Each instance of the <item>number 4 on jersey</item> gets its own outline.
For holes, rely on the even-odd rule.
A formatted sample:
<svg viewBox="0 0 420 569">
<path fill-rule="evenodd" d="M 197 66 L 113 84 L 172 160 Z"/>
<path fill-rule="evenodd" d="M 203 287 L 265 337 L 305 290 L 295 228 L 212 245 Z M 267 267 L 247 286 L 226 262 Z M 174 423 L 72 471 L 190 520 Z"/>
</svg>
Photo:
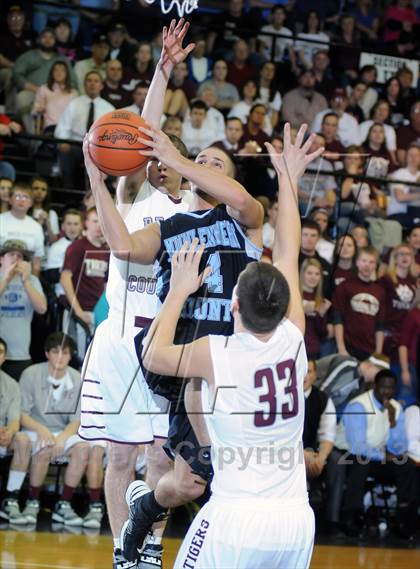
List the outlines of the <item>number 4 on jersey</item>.
<svg viewBox="0 0 420 569">
<path fill-rule="evenodd" d="M 211 266 L 212 270 L 210 274 L 204 282 L 206 283 L 208 288 L 209 292 L 214 293 L 223 293 L 223 277 L 221 273 L 221 261 L 219 252 L 215 252 L 210 255 L 208 261 L 208 265 Z"/>
</svg>

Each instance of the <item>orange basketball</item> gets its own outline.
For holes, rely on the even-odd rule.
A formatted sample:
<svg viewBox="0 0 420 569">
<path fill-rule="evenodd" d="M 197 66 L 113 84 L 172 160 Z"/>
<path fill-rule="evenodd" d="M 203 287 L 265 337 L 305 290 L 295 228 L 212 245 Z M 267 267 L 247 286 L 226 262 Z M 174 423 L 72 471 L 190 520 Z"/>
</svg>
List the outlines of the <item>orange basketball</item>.
<svg viewBox="0 0 420 569">
<path fill-rule="evenodd" d="M 94 122 L 89 131 L 88 136 L 89 153 L 93 161 L 102 172 L 114 176 L 125 176 L 134 173 L 143 167 L 150 158 L 138 152 L 150 148 L 138 141 L 138 137 L 149 138 L 138 130 L 138 126 L 147 127 L 146 122 L 138 115 L 132 112 L 124 110 L 116 110 L 105 114 Z"/>
</svg>

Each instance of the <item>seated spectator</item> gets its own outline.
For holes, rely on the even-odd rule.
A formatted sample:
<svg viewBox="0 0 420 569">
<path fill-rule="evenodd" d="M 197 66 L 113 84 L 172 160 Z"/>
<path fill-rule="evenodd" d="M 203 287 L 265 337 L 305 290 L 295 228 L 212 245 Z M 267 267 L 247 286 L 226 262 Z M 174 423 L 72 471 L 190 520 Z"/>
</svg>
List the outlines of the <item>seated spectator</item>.
<svg viewBox="0 0 420 569">
<path fill-rule="evenodd" d="M 329 263 L 319 255 L 316 249 L 317 248 L 317 244 L 320 238 L 320 228 L 316 222 L 310 219 L 304 219 L 302 223 L 301 238 L 301 247 L 299 257 L 299 268 L 306 259 L 316 259 L 321 264 L 323 280 L 323 296 L 326 298 L 331 298 L 330 293 L 330 276 L 331 268 Z"/>
<path fill-rule="evenodd" d="M 327 319 L 326 314 L 331 306 L 331 302 L 323 297 L 323 287 L 322 268 L 320 262 L 316 259 L 312 258 L 308 258 L 303 261 L 300 270 L 300 286 L 303 302 L 303 307 L 305 315 L 305 334 L 304 338 L 307 355 L 310 360 L 319 358 L 321 347 L 321 343 L 326 339 L 329 332 L 327 325 Z M 330 331 L 332 336 L 332 326 Z"/>
<path fill-rule="evenodd" d="M 351 230 L 350 234 L 354 239 L 357 245 L 357 249 L 370 246 L 370 241 L 368 231 L 365 225 L 355 225 Z"/>
<path fill-rule="evenodd" d="M 15 133 L 20 133 L 22 129 L 21 125 L 15 121 L 14 121 L 8 116 L 4 114 L 0 113 L 0 176 L 7 177 L 14 181 L 16 177 L 16 171 L 13 165 L 9 162 L 3 160 L 3 153 L 5 145 L 4 137 L 11 137 Z"/>
<path fill-rule="evenodd" d="M 78 96 L 77 90 L 72 88 L 69 67 L 63 62 L 56 62 L 51 66 L 46 84 L 42 85 L 37 89 L 34 102 L 32 109 L 32 115 L 40 115 L 41 120 L 39 126 L 36 131 L 40 133 L 43 131 L 47 134 L 52 133 L 65 109 L 71 100 Z M 37 121 L 37 116 L 34 120 Z"/>
<path fill-rule="evenodd" d="M 240 143 L 242 147 L 248 142 L 253 142 L 255 145 L 255 152 L 263 152 L 265 149 L 265 142 L 269 142 L 270 139 L 263 129 L 265 119 L 267 112 L 265 105 L 261 103 L 255 103 L 251 108 L 247 121 L 244 127 L 244 132 Z"/>
<path fill-rule="evenodd" d="M 59 231 L 59 222 L 57 212 L 49 207 L 49 189 L 47 180 L 41 177 L 34 177 L 31 182 L 31 186 L 33 199 L 33 203 L 31 211 L 31 215 L 42 227 L 44 235 L 44 245 L 50 245 L 58 239 Z"/>
<path fill-rule="evenodd" d="M 100 95 L 103 86 L 102 77 L 97 71 L 91 71 L 86 74 L 84 85 L 86 94 L 75 98 L 69 103 L 56 126 L 55 133 L 55 138 L 69 139 L 81 142 L 95 120 L 101 116 L 114 109 L 113 105 L 104 100 Z M 82 187 L 83 183 L 83 168 L 82 170 L 83 156 L 81 146 L 71 145 L 68 143 L 61 143 L 59 146 L 59 153 L 64 187 L 69 188 Z"/>
<path fill-rule="evenodd" d="M 349 233 L 338 238 L 336 242 L 331 263 L 333 268 L 332 273 L 332 287 L 333 289 L 343 282 L 356 275 L 356 270 L 355 262 L 357 251 L 357 245 L 354 237 Z"/>
<path fill-rule="evenodd" d="M 40 274 L 41 261 L 44 255 L 44 236 L 41 226 L 27 214 L 33 204 L 33 197 L 31 188 L 24 183 L 16 182 L 11 191 L 10 202 L 10 210 L 0 215 L 0 224 L 1 228 L 0 237 L 0 245 L 3 245 L 5 241 L 17 239 L 24 242 L 26 249 L 31 252 L 33 273 L 37 276 Z"/>
<path fill-rule="evenodd" d="M 228 70 L 227 81 L 231 83 L 240 91 L 242 87 L 250 78 L 255 80 L 258 74 L 257 69 L 249 61 L 249 47 L 246 41 L 239 39 L 233 44 L 233 55 L 232 59 L 228 64 Z"/>
<path fill-rule="evenodd" d="M 64 263 L 65 255 L 67 249 L 71 243 L 82 236 L 83 226 L 83 218 L 82 213 L 75 209 L 69 209 L 64 212 L 61 228 L 62 237 L 55 242 L 48 248 L 46 269 L 43 274 L 46 279 L 51 285 L 55 285 L 55 293 L 57 297 L 64 295 L 64 291 L 62 287 L 59 283 L 61 271 Z"/>
<path fill-rule="evenodd" d="M 390 111 L 389 123 L 395 128 L 403 124 L 404 120 L 404 112 L 405 110 L 402 102 L 401 93 L 401 85 L 397 77 L 390 77 L 385 84 L 381 98 L 382 99 L 389 103 Z"/>
<path fill-rule="evenodd" d="M 409 406 L 405 410 L 405 430 L 406 428 L 408 454 L 409 458 L 417 464 L 417 467 L 420 462 L 420 431 L 419 427 L 420 423 L 420 408 L 418 403 Z"/>
<path fill-rule="evenodd" d="M 106 72 L 104 81 L 104 85 L 101 92 L 101 98 L 107 101 L 117 109 L 127 107 L 130 103 L 132 98 L 130 93 L 121 86 L 122 81 L 123 71 L 122 65 L 120 61 L 116 59 L 112 59 L 106 62 Z"/>
<path fill-rule="evenodd" d="M 327 160 L 333 163 L 342 162 L 343 158 L 341 155 L 344 154 L 346 150 L 344 146 L 338 139 L 338 132 L 339 116 L 334 112 L 327 112 L 322 119 L 320 133 L 324 138 L 324 143 L 325 151 L 324 155 Z"/>
<path fill-rule="evenodd" d="M 77 78 L 78 90 L 81 95 L 85 94 L 85 76 L 91 71 L 97 71 L 104 80 L 106 72 L 106 64 L 105 62 L 109 53 L 109 44 L 108 46 L 106 35 L 102 34 L 98 34 L 93 37 L 91 57 L 83 60 L 77 61 L 74 68 L 74 72 Z"/>
<path fill-rule="evenodd" d="M 334 446 L 336 430 L 336 417 L 334 404 L 327 394 L 316 387 L 314 383 L 317 378 L 317 369 L 315 360 L 308 359 L 308 370 L 304 379 L 305 413 L 305 418 L 303 432 L 303 441 L 305 465 L 308 479 L 318 478 L 322 474 L 328 458 Z"/>
<path fill-rule="evenodd" d="M 199 85 L 211 78 L 212 60 L 208 57 L 206 57 L 206 42 L 204 36 L 200 34 L 192 36 L 192 41 L 195 45 L 195 46 L 190 56 L 187 60 L 188 74 L 189 79 Z"/>
<path fill-rule="evenodd" d="M 33 47 L 34 43 L 34 39 L 32 31 L 26 29 L 25 13 L 20 5 L 12 4 L 9 8 L 7 13 L 6 20 L 7 28 L 2 30 L 0 38 L 0 93 L 4 92 L 5 111 L 15 113 L 15 91 L 12 79 L 12 75 L 14 63 L 19 56 Z"/>
<path fill-rule="evenodd" d="M 346 93 L 344 89 L 338 88 L 333 91 L 330 101 L 330 108 L 319 111 L 313 119 L 311 126 L 311 132 L 319 132 L 321 128 L 322 120 L 325 115 L 332 112 L 338 116 L 338 126 L 337 135 L 339 140 L 344 146 L 348 146 L 352 144 L 358 144 L 359 141 L 358 126 L 357 120 L 346 111 L 349 101 Z"/>
<path fill-rule="evenodd" d="M 404 319 L 408 312 L 413 306 L 415 298 L 417 273 L 413 251 L 410 245 L 402 243 L 392 250 L 388 267 L 386 274 L 377 281 L 383 288 L 385 292 L 385 312 L 384 329 L 385 337 L 383 353 L 388 356 L 393 364 L 398 363 L 398 350 L 401 326 Z"/>
<path fill-rule="evenodd" d="M 372 247 L 358 250 L 356 261 L 357 276 L 348 279 L 336 288 L 333 295 L 333 309 L 334 329 L 338 352 L 343 355 L 351 355 L 361 360 L 368 358 L 373 353 L 382 353 L 384 340 L 385 298 L 384 290 L 375 280 L 378 258 L 378 252 Z"/>
<path fill-rule="evenodd" d="M 278 207 L 278 200 L 271 200 L 267 209 L 267 220 L 263 226 L 263 232 L 262 232 L 264 248 L 272 251 L 274 240 L 275 228 L 277 219 Z"/>
<path fill-rule="evenodd" d="M 270 136 L 278 123 L 282 101 L 281 96 L 274 83 L 275 77 L 275 68 L 274 64 L 270 62 L 265 62 L 261 69 L 258 84 L 257 100 L 266 106 L 270 125 L 270 130 L 266 132 Z"/>
<path fill-rule="evenodd" d="M 412 106 L 410 112 L 410 124 L 401 126 L 397 130 L 397 149 L 398 147 L 397 155 L 399 163 L 403 165 L 406 161 L 406 153 L 411 144 L 415 144 L 420 147 L 420 101 L 416 101 Z"/>
<path fill-rule="evenodd" d="M 228 115 L 229 119 L 231 117 L 239 118 L 244 126 L 247 122 L 252 106 L 257 102 L 257 93 L 258 89 L 256 81 L 252 80 L 248 80 L 243 86 L 241 92 L 242 96 L 242 100 L 237 103 L 232 109 Z M 263 130 L 268 136 L 272 129 L 272 125 L 268 114 L 267 112 L 264 122 Z"/>
<path fill-rule="evenodd" d="M 188 79 L 188 72 L 186 62 L 181 62 L 174 66 L 168 86 L 165 95 L 164 113 L 168 115 L 184 117 L 189 107 L 189 103 L 196 95 L 198 86 Z"/>
<path fill-rule="evenodd" d="M 336 33 L 332 36 L 335 43 L 334 48 L 331 52 L 332 58 L 332 67 L 336 75 L 343 81 L 356 79 L 358 75 L 360 53 L 361 51 L 361 43 L 360 34 L 357 28 L 355 19 L 351 14 L 343 13 L 339 19 Z"/>
<path fill-rule="evenodd" d="M 375 7 L 372 7 L 372 0 L 356 0 L 356 6 L 352 9 L 351 13 L 355 19 L 357 28 L 362 36 L 362 43 L 369 45 L 377 41 L 381 22 L 380 19 L 379 14 Z"/>
<path fill-rule="evenodd" d="M 4 371 L 18 381 L 21 374 L 32 363 L 29 351 L 31 340 L 31 322 L 34 311 L 43 315 L 47 310 L 47 303 L 39 279 L 31 273 L 31 267 L 30 263 L 31 253 L 27 250 L 24 242 L 10 239 L 4 242 L 0 251 L 0 336 L 6 341 L 8 348 L 7 359 L 3 367 Z"/>
<path fill-rule="evenodd" d="M 348 98 L 349 101 L 346 110 L 347 113 L 351 115 L 356 119 L 359 124 L 364 121 L 364 114 L 363 110 L 360 105 L 360 103 L 367 91 L 367 85 L 362 81 L 357 79 L 354 83 L 350 91 Z"/>
<path fill-rule="evenodd" d="M 333 208 L 335 203 L 337 186 L 334 177 L 323 174 L 318 174 L 319 170 L 328 171 L 333 173 L 333 165 L 321 156 L 309 164 L 304 175 L 300 179 L 298 183 L 298 195 L 300 212 L 303 217 L 307 216 L 312 207 Z M 319 148 L 325 145 L 323 135 L 317 134 L 314 139 L 311 146 L 311 152 L 315 152 Z"/>
<path fill-rule="evenodd" d="M 320 229 L 320 238 L 317 244 L 316 250 L 320 255 L 323 258 L 329 263 L 331 264 L 333 260 L 333 255 L 335 246 L 334 242 L 330 237 L 328 233 L 329 217 L 329 211 L 322 207 L 316 207 L 311 210 L 310 219 L 316 222 Z"/>
<path fill-rule="evenodd" d="M 65 293 L 66 307 L 63 320 L 63 330 L 77 341 L 77 351 L 79 358 L 83 358 L 87 348 L 86 344 L 87 338 L 85 329 L 71 318 L 73 314 L 87 325 L 92 333 L 94 329 L 93 314 L 94 308 L 104 291 L 108 267 L 109 253 L 107 245 L 105 244 L 96 209 L 92 208 L 86 213 L 85 228 L 85 236 L 76 240 L 67 248 L 60 281 Z"/>
<path fill-rule="evenodd" d="M 50 464 L 69 460 L 65 470 L 63 491 L 52 513 L 52 520 L 68 526 L 82 526 L 99 528 L 103 514 L 103 506 L 100 500 L 103 472 L 104 441 L 85 442 L 76 434 L 80 423 L 80 401 L 81 378 L 79 372 L 69 366 L 74 348 L 73 341 L 61 333 L 54 333 L 47 337 L 45 344 L 46 362 L 34 365 L 26 369 L 22 376 L 20 384 L 21 398 L 21 419 L 22 431 L 15 435 L 15 451 L 9 474 L 6 498 L 2 504 L 2 516 L 17 525 L 36 524 L 40 509 L 40 494 Z M 86 472 L 90 502 L 88 515 L 83 519 L 72 509 L 71 502 L 74 492 Z M 28 470 L 30 474 L 29 493 L 24 509 L 21 513 L 18 502 L 21 489 Z"/>
<path fill-rule="evenodd" d="M 1 368 L 5 361 L 7 356 L 7 343 L 0 337 L 0 459 L 13 451 L 14 438 L 20 427 L 20 394 L 19 387 L 16 381 L 2 370 Z"/>
<path fill-rule="evenodd" d="M 211 145 L 222 149 L 228 155 L 234 163 L 236 160 L 236 155 L 239 151 L 241 147 L 240 145 L 240 141 L 243 135 L 243 127 L 242 122 L 238 119 L 240 118 L 233 117 L 226 119 L 225 136 L 223 139 L 216 142 Z"/>
<path fill-rule="evenodd" d="M 416 468 L 414 462 L 406 456 L 407 448 L 404 413 L 401 406 L 394 398 L 397 382 L 396 377 L 391 371 L 383 370 L 378 373 L 375 378 L 374 388 L 350 401 L 337 428 L 335 447 L 340 450 L 351 454 L 351 462 L 347 478 L 347 488 L 344 494 L 343 511 L 348 535 L 357 536 L 363 533 L 364 518 L 363 513 L 363 500 L 365 483 L 368 476 L 382 476 L 386 473 L 392 477 L 397 488 L 398 507 L 397 512 L 397 531 L 400 536 L 408 538 L 414 534 L 416 523 L 417 498 L 416 485 Z M 347 467 L 341 464 L 339 470 Z"/>
<path fill-rule="evenodd" d="M 328 107 L 325 97 L 319 93 L 315 91 L 316 78 L 314 72 L 310 70 L 303 70 L 298 79 L 298 87 L 286 93 L 283 99 L 282 116 L 283 120 L 290 123 L 293 128 L 299 128 L 302 123 L 311 124 L 317 115 Z"/>
<path fill-rule="evenodd" d="M 364 65 L 360 70 L 359 75 L 359 79 L 364 82 L 367 86 L 367 90 L 365 94 L 361 100 L 359 104 L 362 109 L 364 114 L 364 118 L 367 119 L 370 117 L 371 110 L 376 103 L 378 99 L 378 93 L 374 87 L 372 87 L 376 84 L 377 78 L 377 68 L 373 65 Z"/>
<path fill-rule="evenodd" d="M 371 119 L 365 121 L 359 125 L 359 132 L 360 140 L 362 141 L 366 140 L 368 132 L 371 127 L 374 123 L 378 123 L 383 124 L 385 132 L 385 136 L 387 148 L 391 155 L 394 163 L 397 161 L 396 152 L 397 147 L 396 142 L 396 134 L 395 130 L 388 122 L 390 115 L 390 105 L 385 101 L 379 100 L 372 109 L 371 114 Z"/>
<path fill-rule="evenodd" d="M 406 166 L 395 171 L 389 176 L 390 186 L 390 198 L 387 209 L 387 216 L 392 219 L 399 221 L 405 227 L 411 227 L 420 216 L 420 187 L 412 186 L 406 186 L 401 183 L 392 183 L 393 179 L 401 182 L 406 181 L 415 183 L 419 181 L 420 161 L 420 147 L 413 143 L 408 149 L 405 155 L 406 161 Z"/>
<path fill-rule="evenodd" d="M 407 406 L 418 399 L 419 371 L 418 344 L 420 337 L 420 311 L 419 292 L 417 288 L 416 296 L 417 295 L 415 306 L 410 310 L 402 322 L 400 330 L 398 345 L 399 368 L 400 374 L 398 388 L 398 396 Z"/>
<path fill-rule="evenodd" d="M 183 132 L 182 139 L 186 146 L 190 156 L 195 156 L 202 150 L 218 140 L 218 134 L 215 128 L 211 129 L 206 124 L 206 120 L 208 109 L 208 107 L 204 101 L 197 99 L 191 103 L 191 108 L 190 117 L 183 122 Z"/>
<path fill-rule="evenodd" d="M 0 214 L 9 211 L 10 207 L 10 201 L 11 193 L 13 186 L 13 180 L 9 178 L 5 177 L 0 177 Z"/>
<path fill-rule="evenodd" d="M 16 102 L 18 114 L 22 119 L 28 132 L 33 132 L 33 126 L 30 118 L 30 114 L 38 87 L 47 83 L 50 69 L 53 63 L 57 61 L 63 61 L 68 67 L 71 71 L 71 63 L 65 57 L 58 55 L 55 51 L 56 38 L 53 30 L 47 28 L 38 36 L 38 47 L 24 53 L 16 60 L 13 72 L 13 79 L 18 91 Z M 76 87 L 76 78 L 70 70 L 72 87 Z"/>
<path fill-rule="evenodd" d="M 287 13 L 283 5 L 274 5 L 271 9 L 271 13 L 270 24 L 262 27 L 258 39 L 260 43 L 262 53 L 266 60 L 277 63 L 281 63 L 287 55 L 295 68 L 295 55 L 293 47 L 293 39 L 287 39 L 285 36 L 292 38 L 293 34 L 291 30 L 283 25 L 287 18 Z M 264 35 L 264 32 L 281 36 L 277 38 L 272 35 Z"/>
<path fill-rule="evenodd" d="M 316 79 L 315 90 L 323 95 L 328 101 L 336 86 L 336 81 L 333 79 L 330 68 L 330 58 L 328 50 L 324 50 L 319 50 L 314 53 L 312 63 L 312 71 L 314 72 Z"/>
<path fill-rule="evenodd" d="M 403 109 L 404 118 L 409 119 L 412 106 L 416 100 L 416 95 L 414 82 L 414 78 L 413 71 L 407 67 L 403 66 L 398 69 L 396 76 L 401 85 L 400 96 L 401 102 Z"/>
<path fill-rule="evenodd" d="M 122 84 L 124 89 L 128 91 L 132 91 L 138 83 L 140 81 L 151 81 L 153 77 L 154 65 L 151 45 L 147 42 L 141 42 L 138 46 L 132 63 L 129 67 L 125 67 Z M 112 55 L 113 51 L 111 45 L 110 59 L 114 59 L 118 57 Z M 124 66 L 128 65 L 124 61 L 118 58 Z"/>
<path fill-rule="evenodd" d="M 215 61 L 212 73 L 212 78 L 204 82 L 200 87 L 198 91 L 198 95 L 201 96 L 202 89 L 209 85 L 215 88 L 217 100 L 214 106 L 226 115 L 239 100 L 239 94 L 237 88 L 226 80 L 227 72 L 227 64 L 225 60 L 220 59 Z"/>
<path fill-rule="evenodd" d="M 385 11 L 384 20 L 385 25 L 384 30 L 384 41 L 394 46 L 393 52 L 401 57 L 410 57 L 416 46 L 417 37 L 415 34 L 415 27 L 418 23 L 418 18 L 414 7 L 406 0 L 397 0 L 393 4 L 388 6 Z"/>
<path fill-rule="evenodd" d="M 72 38 L 72 28 L 71 24 L 69 20 L 65 18 L 61 18 L 54 23 L 54 30 L 56 37 L 56 46 L 57 52 L 61 55 L 65 57 L 74 65 L 78 58 L 78 51 L 75 43 Z M 83 52 L 80 49 L 79 52 Z"/>
<path fill-rule="evenodd" d="M 135 88 L 131 94 L 133 103 L 125 108 L 127 110 L 135 113 L 141 115 L 142 113 L 147 94 L 150 86 L 150 83 L 146 81 L 140 81 Z"/>
<path fill-rule="evenodd" d="M 365 153 L 369 155 L 369 160 L 366 175 L 374 177 L 381 177 L 385 178 L 389 171 L 393 170 L 395 154 L 393 156 L 389 150 L 387 144 L 385 129 L 383 123 L 372 123 L 372 124 L 368 131 L 366 138 L 363 143 L 362 147 Z"/>
<path fill-rule="evenodd" d="M 174 116 L 169 116 L 171 117 L 166 118 L 162 126 L 162 130 L 165 134 L 170 135 L 174 135 L 181 139 L 182 137 L 182 133 L 183 123 L 179 118 Z"/>
<path fill-rule="evenodd" d="M 310 10 L 306 16 L 306 20 L 304 25 L 303 32 L 297 34 L 297 39 L 294 47 L 298 60 L 298 64 L 303 66 L 304 69 L 310 69 L 312 66 L 313 55 L 319 50 L 329 51 L 330 37 L 322 31 L 322 23 L 318 14 L 315 10 Z M 304 40 L 313 40 L 309 42 Z"/>
<path fill-rule="evenodd" d="M 215 88 L 209 85 L 201 89 L 201 100 L 205 102 L 208 108 L 205 124 L 211 131 L 215 131 L 217 134 L 217 139 L 223 138 L 225 130 L 225 119 L 222 113 L 214 106 L 217 100 Z M 188 118 L 189 110 L 186 114 L 186 119 Z"/>
<path fill-rule="evenodd" d="M 109 56 L 110 59 L 118 59 L 122 64 L 124 68 L 130 64 L 135 52 L 135 46 L 128 41 L 129 36 L 126 28 L 124 24 L 120 22 L 117 22 L 112 24 L 107 33 L 107 39 L 110 47 Z M 151 79 L 151 77 L 146 77 L 145 79 Z M 139 55 L 139 49 L 136 54 Z M 151 55 L 151 48 L 150 50 L 150 57 Z"/>
</svg>

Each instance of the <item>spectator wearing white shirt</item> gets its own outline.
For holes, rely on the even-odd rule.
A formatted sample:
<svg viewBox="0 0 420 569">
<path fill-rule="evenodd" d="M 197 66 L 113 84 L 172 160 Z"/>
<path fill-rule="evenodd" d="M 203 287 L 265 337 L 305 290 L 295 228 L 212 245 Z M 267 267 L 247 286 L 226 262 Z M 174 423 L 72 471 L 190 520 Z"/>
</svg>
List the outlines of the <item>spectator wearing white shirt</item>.
<svg viewBox="0 0 420 569">
<path fill-rule="evenodd" d="M 369 130 L 374 123 L 380 123 L 384 125 L 386 145 L 391 155 L 393 162 L 397 163 L 396 154 L 397 147 L 396 140 L 396 130 L 386 121 L 390 120 L 390 115 L 391 111 L 389 103 L 383 100 L 379 100 L 373 107 L 371 113 L 371 119 L 363 122 L 359 125 L 359 137 L 361 141 L 366 140 Z"/>
<path fill-rule="evenodd" d="M 210 125 L 206 120 L 208 111 L 208 105 L 203 101 L 199 99 L 192 101 L 190 117 L 183 122 L 183 132 L 182 139 L 186 146 L 190 156 L 195 156 L 205 148 L 211 146 L 213 142 L 214 142 L 221 138 L 214 125 Z"/>
<path fill-rule="evenodd" d="M 337 134 L 339 141 L 345 146 L 359 144 L 359 125 L 356 119 L 351 115 L 345 111 L 349 102 L 345 90 L 341 88 L 334 89 L 334 91 L 330 100 L 330 108 L 323 110 L 316 115 L 311 126 L 311 132 L 317 133 L 321 131 L 321 128 L 323 117 L 328 113 L 334 112 L 339 118 Z"/>
<path fill-rule="evenodd" d="M 297 54 L 300 64 L 302 64 L 305 69 L 312 69 L 312 62 L 314 54 L 319 50 L 329 50 L 329 44 L 330 40 L 328 35 L 321 31 L 321 21 L 315 9 L 308 12 L 303 32 L 298 34 L 294 49 Z M 311 40 L 319 40 L 319 44 L 314 41 L 307 42 L 306 39 Z"/>
<path fill-rule="evenodd" d="M 95 71 L 91 71 L 86 75 L 84 84 L 85 86 L 86 95 L 82 95 L 72 100 L 66 108 L 57 125 L 55 131 L 55 138 L 69 139 L 81 142 L 94 121 L 108 112 L 114 110 L 114 106 L 100 97 L 100 93 L 103 87 L 103 81 L 99 72 Z M 81 187 L 83 179 L 83 156 L 81 146 L 77 146 L 62 142 L 59 146 L 59 150 L 63 179 L 64 187 Z"/>
<path fill-rule="evenodd" d="M 359 103 L 359 104 L 363 111 L 365 119 L 369 118 L 371 110 L 376 103 L 378 99 L 378 93 L 373 87 L 377 80 L 377 68 L 373 65 L 366 65 L 361 68 L 359 75 L 360 79 L 369 86 L 368 87 L 366 92 Z"/>
<path fill-rule="evenodd" d="M 392 219 L 399 221 L 404 227 L 409 227 L 413 224 L 415 217 L 420 217 L 420 187 L 407 186 L 400 183 L 390 183 L 390 198 L 387 210 L 387 216 Z M 413 143 L 409 148 L 406 155 L 406 167 L 396 170 L 389 176 L 389 180 L 398 180 L 412 182 L 419 182 L 420 174 L 420 148 Z"/>
<path fill-rule="evenodd" d="M 262 33 L 257 37 L 261 44 L 262 53 L 267 60 L 278 63 L 282 62 L 286 51 L 287 52 L 291 61 L 295 62 L 295 55 L 293 49 L 293 39 L 288 39 L 283 36 L 288 36 L 292 38 L 293 34 L 291 30 L 283 25 L 287 18 L 287 14 L 283 5 L 274 5 L 271 10 L 271 24 L 262 27 L 260 31 L 281 36 L 276 38 L 271 35 L 265 35 Z M 275 43 L 274 52 L 273 51 L 273 43 Z"/>
<path fill-rule="evenodd" d="M 250 79 L 242 86 L 242 100 L 237 103 L 232 109 L 228 115 L 228 119 L 234 117 L 239 118 L 244 125 L 247 123 L 249 114 L 252 107 L 257 101 L 257 97 L 258 87 L 256 81 Z M 269 115 L 267 112 L 264 121 L 263 129 L 266 134 L 270 135 L 273 130 Z M 281 104 L 281 98 L 280 100 L 280 106 Z"/>
<path fill-rule="evenodd" d="M 225 130 L 225 119 L 223 114 L 215 106 L 217 98 L 216 91 L 214 87 L 209 85 L 202 89 L 202 93 L 200 99 L 205 102 L 208 107 L 207 115 L 205 123 L 211 130 L 215 130 L 217 134 L 217 139 L 222 138 Z M 189 118 L 189 112 L 188 110 L 185 118 Z"/>
<path fill-rule="evenodd" d="M 266 106 L 269 119 L 270 131 L 268 132 L 264 129 L 269 136 L 271 136 L 273 130 L 277 125 L 282 102 L 281 96 L 275 85 L 274 78 L 275 80 L 275 65 L 271 62 L 266 62 L 261 68 L 258 86 L 257 102 L 261 102 Z"/>
<path fill-rule="evenodd" d="M 0 215 L 0 245 L 4 245 L 4 242 L 12 239 L 22 241 L 26 245 L 26 249 L 32 253 L 32 267 L 33 273 L 37 276 L 39 275 L 41 266 L 41 260 L 44 255 L 44 237 L 41 225 L 27 214 L 33 204 L 32 190 L 26 183 L 16 182 L 11 191 L 10 202 L 11 210 Z"/>
<path fill-rule="evenodd" d="M 105 79 L 106 69 L 106 64 L 105 62 L 109 53 L 109 45 L 105 34 L 99 34 L 94 37 L 92 45 L 92 53 L 91 57 L 77 62 L 74 67 L 74 71 L 77 78 L 79 94 L 85 94 L 85 75 L 91 71 L 95 71 L 99 72 L 102 78 Z"/>
</svg>

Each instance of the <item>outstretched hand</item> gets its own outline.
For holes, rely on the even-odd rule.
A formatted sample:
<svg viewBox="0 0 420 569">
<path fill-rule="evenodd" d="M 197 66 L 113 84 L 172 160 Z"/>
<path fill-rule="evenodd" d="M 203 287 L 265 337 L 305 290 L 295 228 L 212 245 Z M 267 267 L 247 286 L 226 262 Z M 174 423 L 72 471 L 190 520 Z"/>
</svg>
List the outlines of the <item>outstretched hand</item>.
<svg viewBox="0 0 420 569">
<path fill-rule="evenodd" d="M 316 159 L 324 152 L 323 146 L 310 154 L 309 151 L 316 135 L 312 133 L 303 144 L 304 136 L 308 127 L 304 123 L 300 128 L 296 136 L 294 145 L 291 140 L 290 128 L 290 124 L 286 123 L 284 127 L 284 134 L 283 141 L 284 145 L 282 154 L 277 153 L 273 146 L 269 143 L 265 143 L 267 149 L 270 155 L 271 161 L 278 175 L 286 175 L 294 184 L 303 175 L 309 163 Z"/>
<path fill-rule="evenodd" d="M 143 155 L 152 157 L 160 160 L 170 167 L 175 167 L 180 156 L 180 153 L 171 141 L 169 137 L 161 130 L 152 126 L 146 127 L 139 127 L 139 131 L 150 138 L 144 138 L 140 135 L 138 138 L 139 141 L 151 149 L 138 151 Z"/>
<path fill-rule="evenodd" d="M 182 295 L 186 298 L 200 288 L 211 272 L 211 267 L 207 266 L 201 274 L 199 274 L 199 265 L 204 249 L 204 245 L 199 245 L 199 241 L 196 237 L 191 243 L 185 242 L 179 251 L 174 252 L 172 256 L 172 267 L 170 283 L 170 290 Z"/>
<path fill-rule="evenodd" d="M 168 78 L 174 66 L 179 63 L 185 60 L 195 47 L 195 43 L 190 43 L 185 47 L 181 46 L 189 28 L 189 22 L 186 22 L 182 17 L 177 24 L 175 18 L 171 22 L 169 28 L 165 26 L 162 33 L 162 50 L 159 65 Z"/>
<path fill-rule="evenodd" d="M 93 161 L 90 155 L 89 151 L 88 134 L 86 134 L 84 138 L 83 145 L 83 151 L 85 167 L 89 178 L 91 188 L 93 189 L 99 183 L 103 183 L 107 175 L 100 171 Z"/>
</svg>

